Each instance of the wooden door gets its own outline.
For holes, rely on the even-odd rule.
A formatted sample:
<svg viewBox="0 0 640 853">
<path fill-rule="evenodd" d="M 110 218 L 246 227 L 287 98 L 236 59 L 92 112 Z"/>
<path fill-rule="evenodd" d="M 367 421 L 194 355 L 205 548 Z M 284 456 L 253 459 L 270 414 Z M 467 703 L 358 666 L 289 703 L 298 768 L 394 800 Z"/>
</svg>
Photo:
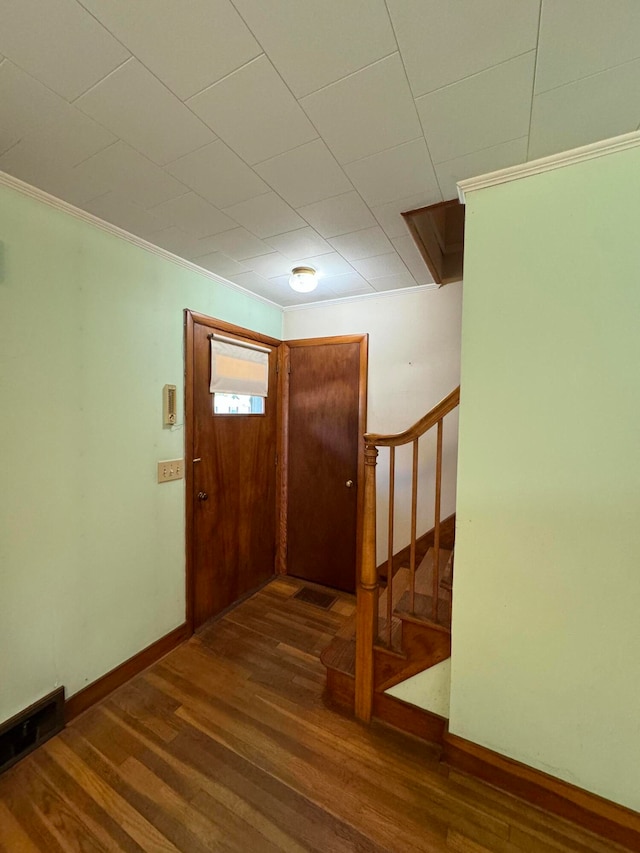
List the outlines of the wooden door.
<svg viewBox="0 0 640 853">
<path fill-rule="evenodd" d="M 287 477 L 286 538 L 287 542 L 286 568 L 289 574 L 324 585 L 351 592 L 355 589 L 359 536 L 363 456 L 363 435 L 365 431 L 366 403 L 367 335 L 288 342 L 288 402 L 286 415 Z"/>
<path fill-rule="evenodd" d="M 274 575 L 276 536 L 276 467 L 278 402 L 276 368 L 279 341 L 187 312 L 187 463 L 188 572 L 187 585 L 189 622 L 195 629 Z M 214 414 L 213 397 L 209 390 L 211 365 L 210 338 L 213 331 L 240 341 L 267 346 L 271 351 L 269 357 L 269 389 L 264 414 Z"/>
</svg>

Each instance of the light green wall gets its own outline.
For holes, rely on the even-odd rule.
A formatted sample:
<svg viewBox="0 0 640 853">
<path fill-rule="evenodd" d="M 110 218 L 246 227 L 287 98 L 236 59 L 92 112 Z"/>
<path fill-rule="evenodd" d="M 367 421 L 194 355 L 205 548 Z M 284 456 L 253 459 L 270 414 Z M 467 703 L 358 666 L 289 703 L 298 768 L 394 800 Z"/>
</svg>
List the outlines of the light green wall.
<svg viewBox="0 0 640 853">
<path fill-rule="evenodd" d="M 450 728 L 454 733 L 630 807 L 640 809 L 640 333 L 640 149 L 635 149 L 468 194 L 463 319 L 462 385 Z"/>
<path fill-rule="evenodd" d="M 0 722 L 61 683 L 71 695 L 184 621 L 184 482 L 156 484 L 156 461 L 183 457 L 183 430 L 162 427 L 161 391 L 165 383 L 177 384 L 181 424 L 183 387 L 183 308 L 187 308 L 280 337 L 282 311 L 8 188 L 0 187 L 0 383 L 3 405 L 0 448 Z"/>
</svg>

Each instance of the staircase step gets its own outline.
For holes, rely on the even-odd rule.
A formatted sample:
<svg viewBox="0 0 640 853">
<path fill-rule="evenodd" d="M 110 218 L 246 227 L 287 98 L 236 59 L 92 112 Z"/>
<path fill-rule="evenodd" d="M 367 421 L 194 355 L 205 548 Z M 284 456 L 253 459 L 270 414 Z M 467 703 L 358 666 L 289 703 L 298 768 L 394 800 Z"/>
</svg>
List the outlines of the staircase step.
<svg viewBox="0 0 640 853">
<path fill-rule="evenodd" d="M 435 552 L 434 548 L 430 548 L 416 571 L 415 588 L 416 593 L 423 595 L 428 595 L 432 593 L 433 585 L 433 576 Z M 444 578 L 445 569 L 453 552 L 447 549 L 440 548 L 439 555 L 440 578 Z"/>
<path fill-rule="evenodd" d="M 449 592 L 452 592 L 453 576 L 453 572 L 454 552 L 452 551 L 446 564 L 440 583 L 441 587 Z"/>
<path fill-rule="evenodd" d="M 437 622 L 433 617 L 432 596 L 415 593 L 413 607 L 412 608 L 410 594 L 408 590 L 402 597 L 393 614 L 401 619 L 438 627 L 450 632 L 451 624 L 449 608 L 446 600 L 439 599 Z"/>
<path fill-rule="evenodd" d="M 326 668 L 351 676 L 355 676 L 356 644 L 354 639 L 345 639 L 336 635 L 329 644 L 322 652 L 319 659 Z"/>
<path fill-rule="evenodd" d="M 392 616 L 391 631 L 391 644 L 389 641 L 388 622 L 386 618 L 378 618 L 378 629 L 377 638 L 375 644 L 376 649 L 386 652 L 405 657 L 401 650 L 402 636 L 402 621 L 398 618 Z"/>
</svg>

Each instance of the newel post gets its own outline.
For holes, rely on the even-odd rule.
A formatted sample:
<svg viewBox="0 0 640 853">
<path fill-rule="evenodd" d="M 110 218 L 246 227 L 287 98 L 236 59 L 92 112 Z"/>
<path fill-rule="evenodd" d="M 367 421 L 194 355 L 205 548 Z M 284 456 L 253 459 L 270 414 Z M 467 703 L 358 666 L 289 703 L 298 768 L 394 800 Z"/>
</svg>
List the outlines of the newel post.
<svg viewBox="0 0 640 853">
<path fill-rule="evenodd" d="M 373 647 L 377 632 L 378 610 L 378 582 L 376 562 L 376 466 L 378 451 L 374 445 L 365 443 L 363 539 L 361 553 L 361 562 L 357 593 L 355 692 L 355 716 L 366 722 L 371 721 L 374 684 L 373 683 Z"/>
</svg>

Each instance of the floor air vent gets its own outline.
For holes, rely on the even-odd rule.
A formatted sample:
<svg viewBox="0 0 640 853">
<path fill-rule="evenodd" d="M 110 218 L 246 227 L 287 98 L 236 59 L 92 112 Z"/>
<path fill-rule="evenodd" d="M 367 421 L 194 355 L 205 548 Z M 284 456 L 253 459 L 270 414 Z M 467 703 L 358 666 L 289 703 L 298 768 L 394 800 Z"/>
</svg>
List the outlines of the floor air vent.
<svg viewBox="0 0 640 853">
<path fill-rule="evenodd" d="M 0 773 L 6 770 L 62 729 L 64 725 L 64 688 L 62 686 L 4 723 L 0 727 Z"/>
<path fill-rule="evenodd" d="M 315 606 L 325 609 L 330 609 L 332 605 L 336 602 L 337 597 L 327 593 L 306 587 L 303 587 L 292 597 Z"/>
</svg>

